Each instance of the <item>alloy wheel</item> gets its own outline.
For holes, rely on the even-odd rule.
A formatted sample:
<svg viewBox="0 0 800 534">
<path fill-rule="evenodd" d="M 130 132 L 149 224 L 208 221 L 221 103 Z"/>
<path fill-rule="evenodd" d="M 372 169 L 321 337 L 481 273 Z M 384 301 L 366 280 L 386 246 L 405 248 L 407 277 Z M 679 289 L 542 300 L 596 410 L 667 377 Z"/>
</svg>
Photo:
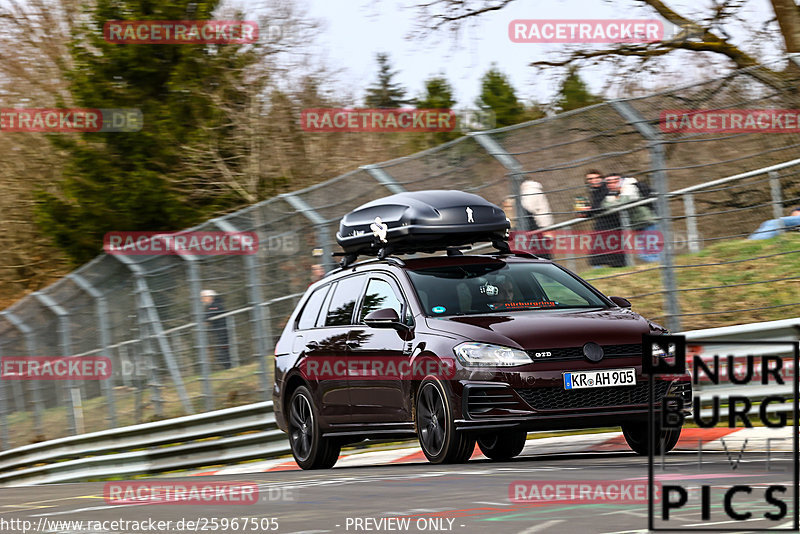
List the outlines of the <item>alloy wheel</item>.
<svg viewBox="0 0 800 534">
<path fill-rule="evenodd" d="M 420 394 L 420 399 L 418 407 L 418 421 L 421 440 L 428 452 L 434 456 L 439 454 L 444 444 L 445 434 L 445 409 L 444 402 L 438 389 L 432 384 L 425 384 Z"/>
<path fill-rule="evenodd" d="M 311 407 L 307 398 L 303 395 L 297 395 L 294 399 L 292 403 L 289 416 L 290 427 L 290 433 L 292 448 L 300 459 L 307 459 L 310 454 L 313 440 L 314 422 Z"/>
</svg>

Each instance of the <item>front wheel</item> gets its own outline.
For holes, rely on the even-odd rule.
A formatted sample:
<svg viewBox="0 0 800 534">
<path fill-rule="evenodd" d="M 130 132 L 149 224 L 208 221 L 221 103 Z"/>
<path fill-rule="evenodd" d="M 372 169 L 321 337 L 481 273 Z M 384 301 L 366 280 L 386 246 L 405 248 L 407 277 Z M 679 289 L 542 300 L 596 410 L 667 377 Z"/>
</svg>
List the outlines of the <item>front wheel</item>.
<svg viewBox="0 0 800 534">
<path fill-rule="evenodd" d="M 489 434 L 479 437 L 477 442 L 480 449 L 483 454 L 490 459 L 499 461 L 508 460 L 520 454 L 525 446 L 527 435 L 526 431 L 506 431 Z"/>
<path fill-rule="evenodd" d="M 303 469 L 322 469 L 332 467 L 338 459 L 341 447 L 339 443 L 329 438 L 322 437 L 319 425 L 318 411 L 314 407 L 313 398 L 309 390 L 304 386 L 300 386 L 292 394 L 289 406 L 288 421 L 288 431 L 292 453 L 298 465 Z"/>
<path fill-rule="evenodd" d="M 475 438 L 456 431 L 453 419 L 448 396 L 440 381 L 433 378 L 426 378 L 421 384 L 417 394 L 416 403 L 416 424 L 419 441 L 423 452 L 430 462 L 435 464 L 448 463 L 462 463 L 468 461 L 475 447 Z"/>
<path fill-rule="evenodd" d="M 645 456 L 649 454 L 648 439 L 648 424 L 646 422 L 630 423 L 621 425 L 624 438 L 632 450 L 638 454 Z M 656 428 L 656 441 L 653 453 L 655 455 L 662 454 L 662 444 L 664 453 L 670 452 L 676 446 L 680 436 L 681 428 L 667 429 Z"/>
</svg>

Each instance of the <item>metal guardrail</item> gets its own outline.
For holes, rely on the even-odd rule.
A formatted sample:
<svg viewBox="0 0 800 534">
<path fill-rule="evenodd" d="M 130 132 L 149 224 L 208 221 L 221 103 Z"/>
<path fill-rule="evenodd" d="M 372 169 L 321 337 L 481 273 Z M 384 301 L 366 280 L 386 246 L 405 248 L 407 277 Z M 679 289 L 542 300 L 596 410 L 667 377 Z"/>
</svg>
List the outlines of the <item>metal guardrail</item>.
<svg viewBox="0 0 800 534">
<path fill-rule="evenodd" d="M 74 436 L 24 446 L 0 453 L 0 487 L 44 483 L 71 482 L 113 476 L 128 476 L 287 455 L 290 449 L 284 433 L 277 428 L 271 402 L 261 402 L 253 404 L 171 419 Z"/>
<path fill-rule="evenodd" d="M 762 356 L 784 354 L 789 343 L 797 344 L 800 337 L 800 317 L 790 319 L 689 331 L 680 333 L 686 337 L 687 344 L 702 342 L 702 353 L 739 357 L 747 355 Z M 785 412 L 793 412 L 793 398 L 794 390 L 792 381 L 781 385 L 732 386 L 728 385 L 694 385 L 695 395 L 703 407 L 700 414 L 703 419 L 707 419 L 713 415 L 713 410 L 704 407 L 716 397 L 721 404 L 727 403 L 730 395 L 747 396 L 753 403 L 753 408 L 757 408 L 765 397 L 775 395 L 787 397 L 788 402 L 780 404 L 770 404 L 765 411 L 770 414 Z M 786 345 L 747 345 L 724 343 L 755 341 L 786 342 Z M 719 412 L 721 420 L 727 420 L 728 414 L 724 409 Z"/>
<path fill-rule="evenodd" d="M 52 440 L 0 452 L 0 487 L 78 481 L 115 476 L 128 476 L 215 465 L 246 460 L 283 456 L 291 452 L 285 434 L 277 428 L 272 402 L 261 402 L 237 407 Z M 760 340 L 797 342 L 800 325 L 800 317 L 786 320 L 684 332 L 687 341 Z M 791 394 L 791 384 L 784 388 L 772 387 L 753 392 L 754 400 L 770 394 Z M 770 406 L 769 413 L 790 410 L 792 404 Z M 702 410 L 704 418 L 710 415 L 710 410 Z M 737 394 L 748 393 L 742 388 L 737 388 Z"/>
</svg>

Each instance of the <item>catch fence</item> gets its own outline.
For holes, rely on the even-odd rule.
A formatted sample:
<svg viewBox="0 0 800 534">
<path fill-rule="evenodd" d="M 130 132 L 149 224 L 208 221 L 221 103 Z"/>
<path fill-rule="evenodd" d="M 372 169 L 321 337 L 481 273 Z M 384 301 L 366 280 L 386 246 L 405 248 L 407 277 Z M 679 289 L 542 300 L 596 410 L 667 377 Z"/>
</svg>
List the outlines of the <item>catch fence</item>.
<svg viewBox="0 0 800 534">
<path fill-rule="evenodd" d="M 451 188 L 476 193 L 501 206 L 506 201 L 515 230 L 529 230 L 529 219 L 522 216 L 522 184 L 531 180 L 539 183 L 554 222 L 540 231 L 594 231 L 597 219 L 576 217 L 576 198 L 589 195 L 583 175 L 590 169 L 619 173 L 649 184 L 654 194 L 638 203 L 654 206 L 657 230 L 663 234 L 665 247 L 652 264 L 627 253 L 615 265 L 593 270 L 592 253 L 554 253 L 555 260 L 582 274 L 606 293 L 631 298 L 635 309 L 674 331 L 775 318 L 768 313 L 798 316 L 800 291 L 797 272 L 800 235 L 791 233 L 770 241 L 746 240 L 762 221 L 783 216 L 800 201 L 800 134 L 765 132 L 696 133 L 664 131 L 660 118 L 666 110 L 765 109 L 800 109 L 800 69 L 795 58 L 783 58 L 765 67 L 783 71 L 783 81 L 768 86 L 754 78 L 752 69 L 644 97 L 616 100 L 502 129 L 477 132 L 411 156 L 359 168 L 315 186 L 275 197 L 197 226 L 196 231 L 256 232 L 260 243 L 257 254 L 205 256 L 168 255 L 144 256 L 102 255 L 47 288 L 29 295 L 0 313 L 0 356 L 108 356 L 114 370 L 111 379 L 98 381 L 0 380 L 0 444 L 6 449 L 35 441 L 271 400 L 272 349 L 291 311 L 319 268 L 334 269 L 335 236 L 341 216 L 365 202 L 396 192 Z M 216 291 L 222 312 L 209 318 L 201 291 Z M 624 229 L 636 204 L 627 204 L 605 229 Z"/>
</svg>

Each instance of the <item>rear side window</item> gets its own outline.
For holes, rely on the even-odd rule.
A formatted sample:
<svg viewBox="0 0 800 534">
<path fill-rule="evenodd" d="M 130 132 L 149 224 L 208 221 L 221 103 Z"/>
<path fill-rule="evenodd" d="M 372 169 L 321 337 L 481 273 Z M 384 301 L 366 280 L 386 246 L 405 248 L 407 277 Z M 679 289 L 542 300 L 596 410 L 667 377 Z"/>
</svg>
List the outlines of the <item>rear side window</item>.
<svg viewBox="0 0 800 534">
<path fill-rule="evenodd" d="M 353 315 L 357 301 L 360 296 L 364 281 L 366 276 L 358 275 L 339 280 L 329 304 L 325 322 L 325 326 L 344 326 L 353 324 Z"/>
<path fill-rule="evenodd" d="M 305 330 L 315 327 L 322 305 L 330 287 L 330 285 L 326 285 L 326 286 L 316 289 L 308 299 L 297 321 L 297 330 Z"/>
</svg>

